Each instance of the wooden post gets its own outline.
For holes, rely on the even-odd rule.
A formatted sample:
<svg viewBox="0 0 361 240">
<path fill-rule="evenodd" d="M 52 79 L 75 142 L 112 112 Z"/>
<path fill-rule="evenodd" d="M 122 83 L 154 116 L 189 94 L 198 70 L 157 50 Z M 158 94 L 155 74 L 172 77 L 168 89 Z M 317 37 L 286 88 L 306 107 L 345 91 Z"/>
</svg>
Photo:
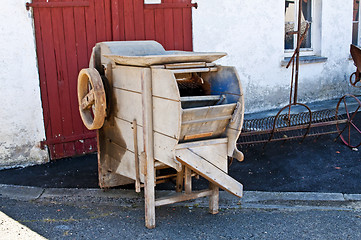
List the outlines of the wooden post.
<svg viewBox="0 0 361 240">
<path fill-rule="evenodd" d="M 209 196 L 209 212 L 212 214 L 217 214 L 219 211 L 219 189 L 215 184 L 211 183 L 208 184 L 210 184 L 209 187 L 211 191 L 212 189 L 212 195 Z"/>
<path fill-rule="evenodd" d="M 141 76 L 142 96 L 143 129 L 144 150 L 145 154 L 145 181 L 144 185 L 145 207 L 145 224 L 148 229 L 155 228 L 155 173 L 154 164 L 153 123 L 153 112 L 152 89 L 152 79 L 151 74 L 147 74 L 143 71 Z"/>
<path fill-rule="evenodd" d="M 138 147 L 137 129 L 137 121 L 135 120 L 133 120 L 132 126 L 133 126 L 134 144 L 135 163 L 135 174 L 136 178 L 135 185 L 135 190 L 138 194 L 141 190 L 139 189 L 141 188 L 140 183 L 140 179 L 139 164 Z"/>
<path fill-rule="evenodd" d="M 184 182 L 185 188 L 185 192 L 186 194 L 190 194 L 192 191 L 192 182 L 191 169 L 187 167 L 185 167 L 185 178 Z"/>
<path fill-rule="evenodd" d="M 184 178 L 184 166 L 182 166 L 182 170 L 179 172 L 177 172 L 176 185 L 176 192 L 182 192 L 183 188 Z"/>
</svg>

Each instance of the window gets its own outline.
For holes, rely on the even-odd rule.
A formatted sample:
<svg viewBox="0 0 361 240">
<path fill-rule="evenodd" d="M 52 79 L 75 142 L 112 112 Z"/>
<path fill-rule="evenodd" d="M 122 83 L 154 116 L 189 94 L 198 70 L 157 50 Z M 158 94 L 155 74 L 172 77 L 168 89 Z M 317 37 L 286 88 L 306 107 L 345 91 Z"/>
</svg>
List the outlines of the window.
<svg viewBox="0 0 361 240">
<path fill-rule="evenodd" d="M 359 4 L 359 0 L 354 0 L 353 9 L 353 23 L 352 40 L 352 44 L 357 45 L 359 44 L 359 12 L 360 8 Z"/>
<path fill-rule="evenodd" d="M 314 43 L 315 39 L 314 35 L 315 31 L 320 31 L 320 29 L 315 29 L 313 20 L 315 5 L 314 1 L 318 0 L 285 0 L 285 32 L 284 43 L 285 53 L 289 53 L 293 52 L 297 45 L 297 35 L 290 33 L 297 31 L 298 27 L 298 13 L 299 1 L 302 1 L 301 29 L 303 34 L 308 22 L 310 27 L 301 45 L 301 55 L 314 55 L 314 49 L 315 45 L 319 45 Z"/>
<path fill-rule="evenodd" d="M 161 4 L 161 0 L 144 0 L 144 4 Z"/>
</svg>

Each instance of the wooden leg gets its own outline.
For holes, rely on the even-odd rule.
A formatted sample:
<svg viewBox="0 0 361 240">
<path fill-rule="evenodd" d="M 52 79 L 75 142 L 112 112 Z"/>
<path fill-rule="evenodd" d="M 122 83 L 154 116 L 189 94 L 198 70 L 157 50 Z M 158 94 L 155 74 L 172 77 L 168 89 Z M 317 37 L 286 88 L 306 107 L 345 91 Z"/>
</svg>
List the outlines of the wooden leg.
<svg viewBox="0 0 361 240">
<path fill-rule="evenodd" d="M 211 183 L 210 184 L 210 190 L 212 190 L 212 194 L 213 195 L 209 196 L 209 212 L 212 214 L 217 214 L 219 211 L 219 189 L 215 184 Z"/>
<path fill-rule="evenodd" d="M 176 192 L 182 192 L 183 188 L 184 178 L 184 166 L 183 166 L 181 171 L 179 172 L 177 172 L 176 185 Z"/>
<path fill-rule="evenodd" d="M 145 205 L 145 223 L 146 227 L 150 229 L 155 228 L 155 182 L 154 165 L 154 161 L 153 159 L 153 164 L 148 164 L 147 162 L 147 169 L 145 179 L 144 189 Z M 148 165 L 153 165 L 153 169 L 151 166 Z"/>
<path fill-rule="evenodd" d="M 191 169 L 187 167 L 185 167 L 185 178 L 184 182 L 185 188 L 185 192 L 186 194 L 190 194 L 192 191 L 192 182 Z"/>
</svg>

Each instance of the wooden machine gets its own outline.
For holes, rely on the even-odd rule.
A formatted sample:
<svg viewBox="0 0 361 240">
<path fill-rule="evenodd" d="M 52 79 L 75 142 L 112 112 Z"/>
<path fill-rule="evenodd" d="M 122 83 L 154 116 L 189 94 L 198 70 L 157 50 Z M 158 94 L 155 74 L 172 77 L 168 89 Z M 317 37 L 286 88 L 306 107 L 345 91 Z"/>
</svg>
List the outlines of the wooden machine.
<svg viewBox="0 0 361 240">
<path fill-rule="evenodd" d="M 210 212 L 214 214 L 218 212 L 219 187 L 239 197 L 242 196 L 243 186 L 227 174 L 228 158 L 235 158 L 242 162 L 244 156 L 236 147 L 236 142 L 241 130 L 244 112 L 244 103 L 241 84 L 235 68 L 215 65 L 214 61 L 226 55 L 225 53 L 203 53 L 176 51 L 165 51 L 161 45 L 154 41 L 126 41 L 122 42 L 104 42 L 96 44 L 91 57 L 89 68 L 80 71 L 78 81 L 78 90 L 79 108 L 83 122 L 88 129 L 98 129 L 98 162 L 100 187 L 104 188 L 135 183 L 137 193 L 144 186 L 145 206 L 145 221 L 148 228 L 155 228 L 155 207 L 201 197 L 209 196 Z M 174 180 L 176 193 L 172 196 L 164 198 L 155 198 L 155 185 L 168 180 Z M 191 178 L 200 175 L 210 182 L 210 188 L 200 191 L 192 191 Z"/>
</svg>

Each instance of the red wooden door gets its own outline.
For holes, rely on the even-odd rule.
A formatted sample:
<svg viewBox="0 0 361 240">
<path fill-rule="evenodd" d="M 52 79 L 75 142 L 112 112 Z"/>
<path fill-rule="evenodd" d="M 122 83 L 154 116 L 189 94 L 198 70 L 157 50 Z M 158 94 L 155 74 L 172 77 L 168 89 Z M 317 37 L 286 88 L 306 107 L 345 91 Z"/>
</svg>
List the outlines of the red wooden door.
<svg viewBox="0 0 361 240">
<path fill-rule="evenodd" d="M 142 0 L 34 0 L 26 6 L 33 8 L 38 62 L 46 139 L 43 145 L 47 145 L 52 159 L 57 159 L 96 151 L 96 132 L 87 130 L 83 125 L 78 112 L 77 93 L 77 76 L 80 69 L 87 67 L 92 48 L 96 42 L 118 40 L 155 40 L 159 42 L 168 50 L 192 50 L 192 19 L 191 15 L 192 7 L 191 0 L 163 0 L 162 4 L 145 5 Z"/>
</svg>

